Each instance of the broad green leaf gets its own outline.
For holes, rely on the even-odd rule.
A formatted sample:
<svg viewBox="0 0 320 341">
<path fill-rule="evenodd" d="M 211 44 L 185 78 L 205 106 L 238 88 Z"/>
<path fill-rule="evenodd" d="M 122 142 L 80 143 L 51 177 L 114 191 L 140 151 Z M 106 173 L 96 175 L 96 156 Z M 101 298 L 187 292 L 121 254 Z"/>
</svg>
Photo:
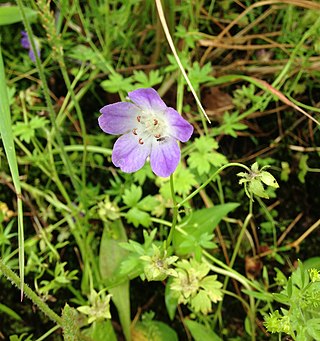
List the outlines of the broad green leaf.
<svg viewBox="0 0 320 341">
<path fill-rule="evenodd" d="M 193 236 L 198 243 L 200 243 L 202 235 L 206 233 L 210 235 L 221 220 L 229 213 L 240 205 L 237 203 L 226 203 L 228 204 L 217 205 L 211 208 L 202 209 L 194 212 L 190 215 L 185 217 L 180 223 L 181 228 L 186 233 L 182 233 L 177 230 L 174 231 L 173 241 L 177 254 L 186 254 L 194 251 L 192 246 L 189 247 L 189 249 L 184 247 L 182 251 L 181 244 L 187 239 L 185 234 Z"/>
<path fill-rule="evenodd" d="M 107 341 L 105 340 L 112 341 L 117 341 L 117 337 L 112 326 L 112 324 L 110 320 L 106 320 L 108 321 L 99 321 L 95 322 L 88 328 L 82 333 L 90 338 L 90 340 L 99 341 Z"/>
<path fill-rule="evenodd" d="M 4 25 L 13 24 L 22 21 L 22 17 L 18 6 L 0 6 L 0 26 Z M 37 18 L 37 11 L 35 11 L 29 8 L 24 8 L 24 11 L 26 15 L 29 22 L 35 22 Z"/>
<path fill-rule="evenodd" d="M 172 277 L 170 277 L 166 284 L 165 291 L 165 303 L 166 307 L 170 320 L 173 320 L 175 316 L 176 311 L 178 304 L 178 298 L 174 295 L 172 289 L 171 291 L 170 286 L 172 282 Z"/>
<path fill-rule="evenodd" d="M 186 325 L 195 341 L 222 341 L 222 339 L 212 330 L 197 322 L 191 320 L 185 319 L 184 320 L 184 324 Z"/>
<path fill-rule="evenodd" d="M 311 268 L 313 268 L 320 269 L 320 257 L 314 257 L 310 258 L 304 261 L 303 263 L 305 270 L 307 270 Z"/>
<path fill-rule="evenodd" d="M 100 268 L 100 272 L 103 279 L 107 279 L 110 277 L 116 276 L 120 271 L 121 262 L 127 257 L 128 252 L 119 245 L 120 242 L 126 242 L 127 240 L 126 233 L 121 221 L 122 220 L 117 220 L 105 226 L 102 237 L 100 248 L 99 260 Z M 112 300 L 117 308 L 122 328 L 127 340 L 131 340 L 130 324 L 131 326 L 130 309 L 129 280 L 115 287 L 108 290 L 111 295 L 112 293 Z"/>
<path fill-rule="evenodd" d="M 147 321 L 145 322 L 138 322 L 134 328 L 133 333 L 134 337 L 132 338 L 135 340 L 139 340 L 166 341 L 179 341 L 176 332 L 170 327 L 164 323 L 159 321 Z"/>
</svg>

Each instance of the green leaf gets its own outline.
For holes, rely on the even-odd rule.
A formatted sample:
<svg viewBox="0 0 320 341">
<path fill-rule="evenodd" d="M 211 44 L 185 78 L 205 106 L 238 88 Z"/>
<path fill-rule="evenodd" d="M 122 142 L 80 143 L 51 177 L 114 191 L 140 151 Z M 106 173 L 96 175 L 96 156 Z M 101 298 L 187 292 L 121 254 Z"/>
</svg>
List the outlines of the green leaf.
<svg viewBox="0 0 320 341">
<path fill-rule="evenodd" d="M 130 188 L 131 189 L 125 189 L 123 197 L 123 201 L 127 206 L 132 207 L 136 206 L 142 196 L 142 191 L 141 187 L 137 186 L 134 184 L 132 184 Z"/>
<path fill-rule="evenodd" d="M 123 78 L 122 74 L 116 73 L 111 75 L 110 75 L 108 80 L 105 80 L 100 83 L 101 87 L 106 91 L 110 93 L 115 93 L 123 91 L 123 92 L 127 93 L 132 90 L 134 89 L 134 87 L 132 83 L 132 78 Z"/>
<path fill-rule="evenodd" d="M 90 340 L 99 341 L 106 341 L 104 340 L 113 341 L 117 341 L 117 337 L 114 331 L 112 324 L 110 320 L 106 320 L 108 321 L 97 321 L 91 324 L 90 328 L 85 329 L 83 333 L 84 335 L 90 337 Z"/>
<path fill-rule="evenodd" d="M 208 295 L 204 290 L 200 290 L 192 299 L 191 297 L 191 305 L 195 312 L 200 312 L 205 315 L 209 313 L 212 309 L 212 303 Z"/>
<path fill-rule="evenodd" d="M 24 240 L 23 217 L 23 209 L 21 195 L 21 187 L 17 159 L 15 150 L 14 139 L 12 128 L 11 114 L 10 110 L 7 85 L 6 86 L 5 71 L 2 56 L 2 51 L 0 47 L 0 119 L 0 134 L 9 166 L 13 182 L 17 196 L 18 225 L 19 268 L 21 294 L 23 294 L 24 278 Z"/>
<path fill-rule="evenodd" d="M 260 292 L 244 289 L 242 289 L 242 293 L 243 292 L 247 295 L 263 301 L 270 302 L 272 302 L 274 298 L 273 295 L 273 294 L 267 292 L 263 293 L 258 293 Z"/>
<path fill-rule="evenodd" d="M 287 162 L 282 161 L 281 164 L 281 168 L 282 168 L 280 177 L 282 181 L 288 181 L 290 172 L 291 172 L 289 163 Z"/>
<path fill-rule="evenodd" d="M 202 242 L 201 241 L 201 236 L 205 234 L 213 235 L 212 234 L 215 228 L 221 220 L 223 218 L 229 213 L 240 205 L 237 203 L 226 203 L 228 204 L 217 205 L 211 208 L 202 209 L 196 211 L 189 216 L 187 216 L 180 222 L 181 229 L 186 233 L 182 233 L 177 230 L 174 231 L 173 241 L 177 254 L 183 255 L 194 251 L 191 244 L 188 249 L 187 247 L 182 248 L 181 245 L 186 239 L 187 241 L 186 235 L 193 236 L 198 243 Z"/>
<path fill-rule="evenodd" d="M 227 163 L 227 160 L 225 156 L 215 151 L 218 147 L 218 143 L 210 136 L 202 136 L 195 139 L 195 145 L 196 151 L 191 152 L 189 157 L 187 161 L 190 167 L 197 170 L 200 175 L 209 173 L 211 165 L 218 167 L 222 165 Z"/>
<path fill-rule="evenodd" d="M 191 169 L 196 169 L 199 174 L 200 175 L 204 174 L 208 174 L 210 170 L 211 164 L 210 166 L 210 161 L 207 159 L 211 156 L 210 155 L 202 154 L 199 152 L 192 152 L 189 157 L 187 161 Z"/>
<path fill-rule="evenodd" d="M 110 222 L 105 226 L 102 237 L 100 247 L 99 259 L 100 271 L 102 279 L 107 279 L 116 276 L 120 271 L 120 267 L 123 260 L 127 258 L 128 252 L 121 247 L 118 243 L 127 241 L 126 233 L 121 221 L 122 220 L 115 220 L 117 221 Z M 113 288 L 109 288 L 109 293 L 112 294 L 112 299 L 117 309 L 124 334 L 129 341 L 131 337 L 130 327 L 131 323 L 130 310 L 129 281 L 126 281 L 121 284 Z"/>
<path fill-rule="evenodd" d="M 265 191 L 265 190 L 261 181 L 259 178 L 253 178 L 249 183 L 249 192 L 253 193 L 253 194 L 262 198 L 264 198 L 268 199 L 269 197 Z"/>
<path fill-rule="evenodd" d="M 134 328 L 135 340 L 142 340 L 163 341 L 178 341 L 178 337 L 175 331 L 170 327 L 164 323 L 159 321 L 147 321 L 143 322 L 138 322 Z"/>
<path fill-rule="evenodd" d="M 261 180 L 265 185 L 270 186 L 275 188 L 279 188 L 279 186 L 276 180 L 271 173 L 270 173 L 266 171 L 262 171 L 260 174 Z"/>
<path fill-rule="evenodd" d="M 13 127 L 13 131 L 14 135 L 19 136 L 21 140 L 30 143 L 31 138 L 35 137 L 35 132 L 37 129 L 45 127 L 45 126 L 48 122 L 48 120 L 47 120 L 43 117 L 33 116 L 29 122 L 15 122 L 15 124 Z"/>
<path fill-rule="evenodd" d="M 149 227 L 151 222 L 150 216 L 147 212 L 143 211 L 136 207 L 132 207 L 125 215 L 125 216 L 128 222 L 133 224 L 135 227 L 139 227 L 141 225 L 145 227 Z"/>
<path fill-rule="evenodd" d="M 176 311 L 178 304 L 178 299 L 176 295 L 174 295 L 174 294 L 170 287 L 172 282 L 172 277 L 170 277 L 166 284 L 165 291 L 165 303 L 168 314 L 171 321 L 174 319 Z"/>
<path fill-rule="evenodd" d="M 154 209 L 159 203 L 159 202 L 154 196 L 148 195 L 148 196 L 142 199 L 137 205 L 138 208 L 144 211 L 150 211 L 154 210 Z"/>
<path fill-rule="evenodd" d="M 13 24 L 22 21 L 22 17 L 18 6 L 0 6 L 0 26 L 4 25 Z M 29 8 L 24 7 L 24 11 L 29 22 L 35 22 L 37 18 L 38 12 Z"/>
<path fill-rule="evenodd" d="M 174 181 L 175 191 L 181 196 L 189 194 L 192 188 L 192 187 L 197 185 L 197 182 L 193 174 L 186 168 L 179 167 L 179 168 L 176 172 L 174 177 Z"/>
<path fill-rule="evenodd" d="M 299 163 L 299 168 L 300 170 L 298 174 L 298 178 L 301 183 L 305 183 L 305 177 L 308 171 L 308 167 L 307 163 L 309 155 L 301 155 Z"/>
<path fill-rule="evenodd" d="M 16 320 L 21 321 L 22 319 L 15 311 L 5 305 L 0 303 L 0 312 L 7 314 L 7 315 Z"/>
<path fill-rule="evenodd" d="M 306 321 L 306 325 L 307 333 L 315 340 L 320 340 L 320 318 L 314 318 Z"/>
<path fill-rule="evenodd" d="M 191 334 L 195 341 L 222 341 L 222 338 L 221 338 L 211 329 L 195 321 L 184 319 L 184 323 L 188 328 Z"/>
<path fill-rule="evenodd" d="M 133 75 L 133 79 L 138 83 L 137 86 L 139 87 L 148 88 L 161 83 L 163 79 L 163 76 L 160 76 L 160 74 L 159 70 L 151 70 L 149 74 L 147 75 L 145 72 L 141 71 L 134 71 Z"/>
</svg>

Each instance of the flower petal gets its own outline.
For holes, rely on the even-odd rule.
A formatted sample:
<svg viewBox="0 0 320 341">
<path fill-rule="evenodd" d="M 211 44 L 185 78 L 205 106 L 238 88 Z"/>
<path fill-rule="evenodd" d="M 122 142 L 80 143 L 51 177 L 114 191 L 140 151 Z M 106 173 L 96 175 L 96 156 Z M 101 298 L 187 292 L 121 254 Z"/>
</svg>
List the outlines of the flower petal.
<svg viewBox="0 0 320 341">
<path fill-rule="evenodd" d="M 21 39 L 21 46 L 26 49 L 30 49 L 30 43 L 28 37 L 27 32 L 23 31 L 21 31 L 22 38 Z"/>
<path fill-rule="evenodd" d="M 140 111 L 138 107 L 131 103 L 127 102 L 120 102 L 104 106 L 100 111 L 101 115 L 98 120 L 100 128 L 107 133 L 116 135 L 121 134 L 127 133 L 131 130 L 134 129 L 137 123 L 137 116 L 139 116 Z"/>
<path fill-rule="evenodd" d="M 114 145 L 112 156 L 112 161 L 115 166 L 120 168 L 123 172 L 130 173 L 134 172 L 142 168 L 146 160 L 150 153 L 151 147 L 151 143 L 145 140 L 143 144 L 139 143 L 137 136 L 131 133 L 128 133 L 118 138 Z"/>
<path fill-rule="evenodd" d="M 165 111 L 166 119 L 170 128 L 170 135 L 176 139 L 177 139 L 182 142 L 185 142 L 189 140 L 194 130 L 192 125 L 187 121 L 183 118 L 181 116 L 176 110 L 170 107 Z"/>
<path fill-rule="evenodd" d="M 133 102 L 142 109 L 145 110 L 154 112 L 157 111 L 164 111 L 167 107 L 166 105 L 160 97 L 156 90 L 152 88 L 144 88 L 146 89 L 141 88 L 143 89 L 138 89 L 128 93 L 128 96 L 132 102 Z"/>
<path fill-rule="evenodd" d="M 156 141 L 152 143 L 152 145 L 150 157 L 150 161 L 151 167 L 154 173 L 159 176 L 163 177 L 167 177 L 171 175 L 174 171 L 178 165 L 180 160 L 180 149 L 176 140 L 172 138 L 168 137 L 163 141 Z"/>
</svg>

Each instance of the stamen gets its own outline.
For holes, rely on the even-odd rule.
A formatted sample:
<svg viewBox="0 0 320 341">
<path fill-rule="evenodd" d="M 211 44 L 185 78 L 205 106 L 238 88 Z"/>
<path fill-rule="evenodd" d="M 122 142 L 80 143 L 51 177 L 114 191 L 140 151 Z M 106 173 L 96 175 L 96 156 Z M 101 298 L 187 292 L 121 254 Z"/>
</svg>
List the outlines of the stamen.
<svg viewBox="0 0 320 341">
<path fill-rule="evenodd" d="M 139 144 L 143 145 L 144 143 L 142 139 L 143 138 L 139 138 L 139 142 L 138 140 Z"/>
<path fill-rule="evenodd" d="M 139 116 L 141 115 L 137 116 L 137 120 L 140 124 L 141 120 L 141 116 Z"/>
<path fill-rule="evenodd" d="M 134 135 L 137 135 L 137 128 L 134 128 L 132 131 Z"/>
<path fill-rule="evenodd" d="M 153 136 L 157 139 L 159 139 L 161 136 L 161 134 L 156 134 Z"/>
<path fill-rule="evenodd" d="M 154 121 L 154 126 L 158 125 L 158 120 L 156 119 L 152 120 Z"/>
</svg>

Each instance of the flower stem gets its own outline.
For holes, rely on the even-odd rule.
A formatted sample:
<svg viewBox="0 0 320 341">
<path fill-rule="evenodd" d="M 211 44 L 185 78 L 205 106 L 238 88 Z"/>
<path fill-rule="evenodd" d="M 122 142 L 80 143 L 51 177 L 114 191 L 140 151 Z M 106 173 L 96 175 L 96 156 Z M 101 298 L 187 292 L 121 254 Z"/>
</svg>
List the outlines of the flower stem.
<svg viewBox="0 0 320 341">
<path fill-rule="evenodd" d="M 23 284 L 23 291 L 25 295 L 31 299 L 33 303 L 37 305 L 49 318 L 57 324 L 57 325 L 62 326 L 62 318 L 56 314 L 53 310 L 51 310 L 47 304 L 43 302 L 39 296 L 28 286 L 25 284 Z M 2 259 L 0 259 L 0 272 L 2 272 L 4 276 L 20 289 L 21 289 L 20 282 L 20 278 L 7 266 L 3 263 Z"/>
<path fill-rule="evenodd" d="M 244 168 L 246 170 L 250 173 L 250 169 L 246 166 L 242 164 L 238 163 L 230 163 L 221 167 L 209 177 L 210 178 L 206 181 L 198 188 L 194 191 L 188 196 L 179 203 L 177 204 L 177 208 L 181 207 L 182 205 L 191 199 L 197 194 L 211 182 L 221 171 L 229 167 L 235 166 Z"/>
<path fill-rule="evenodd" d="M 168 250 L 172 242 L 173 236 L 174 231 L 176 226 L 178 213 L 178 208 L 176 200 L 174 187 L 173 174 L 171 174 L 170 177 L 170 186 L 173 204 L 173 218 L 170 230 L 169 235 L 166 242 L 166 249 Z"/>
</svg>

